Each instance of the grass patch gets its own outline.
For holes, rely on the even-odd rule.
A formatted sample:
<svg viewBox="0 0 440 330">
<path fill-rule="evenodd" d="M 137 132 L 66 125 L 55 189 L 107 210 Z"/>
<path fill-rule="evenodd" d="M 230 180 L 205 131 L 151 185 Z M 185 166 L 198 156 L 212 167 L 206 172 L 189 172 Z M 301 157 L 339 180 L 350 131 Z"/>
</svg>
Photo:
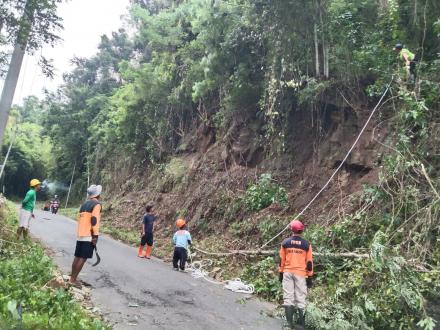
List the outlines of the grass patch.
<svg viewBox="0 0 440 330">
<path fill-rule="evenodd" d="M 176 158 L 172 158 L 165 168 L 165 173 L 170 176 L 177 182 L 181 180 L 184 177 L 188 170 L 188 166 L 187 165 L 182 159 Z"/>
<path fill-rule="evenodd" d="M 105 225 L 101 227 L 101 232 L 107 234 L 116 239 L 120 240 L 129 244 L 138 244 L 140 241 L 140 236 L 139 231 L 127 229 L 123 229 L 123 230 L 113 227 L 108 223 L 105 223 Z"/>
<path fill-rule="evenodd" d="M 79 209 L 79 207 L 73 207 L 69 208 L 61 208 L 58 210 L 58 214 L 60 214 L 69 218 L 76 220 L 78 215 Z"/>
<path fill-rule="evenodd" d="M 88 330 L 111 329 L 101 321 L 88 316 L 73 299 L 70 293 L 62 289 L 52 289 L 44 286 L 52 279 L 55 267 L 40 245 L 29 240 L 23 244 L 13 244 L 16 240 L 13 231 L 17 225 L 18 219 L 14 204 L 8 201 L 0 210 L 0 236 L 3 241 L 0 244 L 0 329 L 30 329 L 34 330 L 45 329 L 83 329 Z"/>
</svg>

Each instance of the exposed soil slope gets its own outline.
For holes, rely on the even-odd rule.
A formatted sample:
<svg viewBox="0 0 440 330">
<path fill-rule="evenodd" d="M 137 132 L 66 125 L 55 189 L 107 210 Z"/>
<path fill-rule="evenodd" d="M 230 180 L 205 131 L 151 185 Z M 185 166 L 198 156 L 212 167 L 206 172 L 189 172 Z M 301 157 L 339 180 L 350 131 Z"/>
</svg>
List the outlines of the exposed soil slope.
<svg viewBox="0 0 440 330">
<path fill-rule="evenodd" d="M 257 119 L 251 118 L 233 123 L 227 132 L 217 132 L 214 127 L 201 126 L 182 143 L 180 150 L 166 165 L 139 169 L 122 159 L 109 165 L 107 173 L 110 179 L 104 183 L 111 194 L 107 194 L 105 204 L 105 218 L 113 227 L 123 230 L 138 230 L 144 206 L 153 201 L 160 219 L 156 227 L 157 246 L 169 247 L 170 236 L 174 228 L 174 221 L 177 216 L 185 216 L 197 241 L 208 240 L 211 249 L 246 248 L 258 246 L 273 233 L 286 224 L 291 216 L 300 210 L 322 186 L 344 157 L 374 106 L 357 101 L 356 106 L 350 107 L 340 96 L 336 101 L 328 100 L 321 104 L 318 111 L 292 110 L 285 152 L 274 152 L 275 146 L 260 146 L 258 140 L 260 126 Z M 335 180 L 306 213 L 303 219 L 306 223 L 327 223 L 336 221 L 338 217 L 352 207 L 348 197 L 360 191 L 363 185 L 376 182 L 382 154 L 387 151 L 379 141 L 384 141 L 387 135 L 387 122 L 378 118 L 387 116 L 383 110 L 371 123 Z M 271 173 L 274 180 L 288 190 L 288 205 L 284 207 L 273 204 L 267 208 L 255 213 L 248 210 L 239 202 L 249 184 L 256 182 L 261 173 Z"/>
</svg>

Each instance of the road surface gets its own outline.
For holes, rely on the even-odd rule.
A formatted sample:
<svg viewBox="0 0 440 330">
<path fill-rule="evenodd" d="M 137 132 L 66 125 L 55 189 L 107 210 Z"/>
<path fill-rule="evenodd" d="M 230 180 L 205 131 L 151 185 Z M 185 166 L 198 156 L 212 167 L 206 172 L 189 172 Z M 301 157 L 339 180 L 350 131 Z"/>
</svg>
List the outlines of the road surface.
<svg viewBox="0 0 440 330">
<path fill-rule="evenodd" d="M 94 259 L 86 263 L 79 278 L 92 285 L 92 302 L 100 309 L 114 329 L 198 329 L 202 330 L 279 329 L 281 324 L 280 320 L 265 316 L 274 306 L 254 299 L 243 300 L 244 295 L 225 290 L 219 285 L 211 284 L 202 279 L 194 279 L 189 274 L 173 271 L 170 264 L 154 259 L 149 260 L 138 258 L 136 249 L 113 239 L 103 234 L 99 239 L 98 248 L 102 261 L 97 267 L 91 267 Z M 48 212 L 36 211 L 36 219 L 31 221 L 30 233 L 54 252 L 53 258 L 64 274 L 69 274 L 76 241 L 75 232 L 76 222 L 61 215 L 53 215 Z M 134 305 L 139 307 L 128 307 Z"/>
</svg>

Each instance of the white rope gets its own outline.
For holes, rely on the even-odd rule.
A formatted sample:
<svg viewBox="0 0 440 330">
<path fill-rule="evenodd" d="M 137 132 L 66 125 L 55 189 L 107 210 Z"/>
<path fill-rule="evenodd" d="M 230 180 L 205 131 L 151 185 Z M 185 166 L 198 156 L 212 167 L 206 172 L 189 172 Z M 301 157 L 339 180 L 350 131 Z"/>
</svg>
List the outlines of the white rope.
<svg viewBox="0 0 440 330">
<path fill-rule="evenodd" d="M 212 284 L 219 285 L 223 285 L 224 288 L 237 293 L 252 294 L 256 291 L 253 285 L 244 283 L 241 279 L 237 278 L 231 280 L 223 281 L 217 281 L 209 277 L 209 272 L 203 268 L 212 266 L 213 262 L 212 259 L 204 259 L 200 261 L 192 261 L 192 255 L 188 249 L 188 253 L 190 260 L 190 264 L 187 269 L 193 278 L 198 279 L 203 279 Z"/>
<path fill-rule="evenodd" d="M 249 294 L 253 294 L 255 291 L 254 285 L 250 284 L 246 284 L 242 282 L 240 278 L 236 278 L 236 279 L 226 281 L 226 283 L 223 287 L 234 292 L 241 293 Z"/>
<path fill-rule="evenodd" d="M 304 214 L 304 213 L 310 206 L 319 196 L 327 187 L 342 167 L 357 144 L 372 118 L 388 91 L 394 78 L 394 75 L 390 81 L 380 99 L 377 104 L 374 108 L 351 147 L 346 154 L 344 158 L 336 169 L 324 185 L 315 195 L 312 199 L 301 211 L 301 212 L 296 215 L 292 221 L 297 219 Z M 287 229 L 288 229 L 290 224 L 288 224 L 285 228 L 276 235 L 261 246 L 260 248 L 261 250 L 277 238 Z"/>
</svg>

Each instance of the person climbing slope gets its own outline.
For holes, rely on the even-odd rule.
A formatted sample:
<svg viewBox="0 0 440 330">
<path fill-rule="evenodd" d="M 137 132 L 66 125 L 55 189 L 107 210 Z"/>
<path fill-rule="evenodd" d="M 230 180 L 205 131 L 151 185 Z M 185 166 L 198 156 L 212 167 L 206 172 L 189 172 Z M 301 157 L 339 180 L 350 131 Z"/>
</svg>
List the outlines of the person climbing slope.
<svg viewBox="0 0 440 330">
<path fill-rule="evenodd" d="M 153 235 L 154 223 L 157 219 L 157 216 L 153 212 L 153 204 L 147 205 L 145 210 L 146 212 L 143 217 L 141 229 L 141 240 L 138 252 L 138 257 L 143 258 L 143 249 L 146 244 L 147 246 L 145 252 L 145 258 L 150 259 L 152 246 L 153 246 Z"/>
<path fill-rule="evenodd" d="M 102 190 L 102 185 L 91 185 L 87 190 L 88 200 L 80 207 L 77 225 L 77 239 L 71 275 L 69 283 L 80 286 L 77 281 L 77 278 L 83 267 L 87 259 L 93 257 L 93 252 L 98 241 L 101 215 L 101 204 L 99 200 Z"/>
<path fill-rule="evenodd" d="M 174 234 L 173 239 L 173 243 L 175 247 L 173 257 L 173 269 L 177 271 L 178 270 L 185 271 L 185 266 L 187 259 L 188 254 L 187 253 L 188 246 L 192 244 L 191 234 L 186 229 L 186 221 L 180 218 L 176 220 L 176 225 L 179 230 Z"/>
<path fill-rule="evenodd" d="M 312 287 L 313 264 L 312 247 L 308 241 L 300 236 L 304 230 L 304 226 L 301 221 L 295 220 L 290 223 L 290 227 L 293 233 L 292 236 L 284 240 L 280 249 L 279 279 L 282 284 L 283 290 L 283 294 L 284 306 L 287 323 L 287 328 L 299 330 L 305 329 L 305 314 L 304 312 L 306 304 L 307 289 Z M 293 321 L 294 314 L 297 315 L 295 328 Z"/>
<path fill-rule="evenodd" d="M 415 54 L 413 53 L 408 49 L 403 47 L 402 43 L 397 43 L 394 48 L 394 51 L 399 55 L 399 59 L 403 61 L 405 63 L 408 76 L 408 80 L 412 83 L 414 83 L 416 79 L 416 63 L 417 59 Z"/>
<path fill-rule="evenodd" d="M 19 218 L 19 226 L 17 230 L 17 239 L 20 239 L 20 236 L 23 235 L 23 238 L 27 238 L 29 227 L 30 219 L 35 217 L 33 213 L 36 201 L 36 192 L 41 190 L 41 182 L 37 179 L 32 179 L 30 182 L 30 188 L 26 194 L 24 199 L 22 200 Z"/>
</svg>

